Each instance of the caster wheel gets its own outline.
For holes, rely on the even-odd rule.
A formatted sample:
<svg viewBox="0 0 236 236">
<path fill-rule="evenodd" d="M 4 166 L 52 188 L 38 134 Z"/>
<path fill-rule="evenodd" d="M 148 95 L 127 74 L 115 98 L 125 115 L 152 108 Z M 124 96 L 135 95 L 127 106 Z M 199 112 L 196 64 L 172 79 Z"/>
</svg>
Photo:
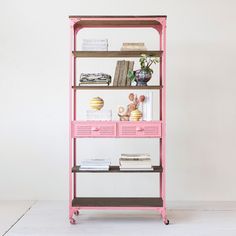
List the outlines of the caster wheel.
<svg viewBox="0 0 236 236">
<path fill-rule="evenodd" d="M 76 223 L 75 219 L 71 218 L 70 220 L 70 224 L 74 225 Z"/>
<path fill-rule="evenodd" d="M 74 213 L 75 216 L 78 216 L 79 215 L 79 211 L 77 209 Z"/>
<path fill-rule="evenodd" d="M 167 218 L 165 221 L 164 219 L 164 224 L 167 225 L 169 225 L 169 220 Z"/>
</svg>

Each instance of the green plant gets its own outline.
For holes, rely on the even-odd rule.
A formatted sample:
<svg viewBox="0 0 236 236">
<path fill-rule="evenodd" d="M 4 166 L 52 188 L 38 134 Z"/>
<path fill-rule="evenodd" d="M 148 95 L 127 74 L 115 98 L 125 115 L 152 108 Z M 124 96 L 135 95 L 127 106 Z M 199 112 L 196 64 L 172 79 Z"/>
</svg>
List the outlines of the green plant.
<svg viewBox="0 0 236 236">
<path fill-rule="evenodd" d="M 145 54 L 141 54 L 141 56 L 139 60 L 140 65 L 141 69 L 142 70 L 150 74 L 154 73 L 153 72 L 152 68 L 151 70 L 151 65 L 154 64 L 156 64 L 160 62 L 159 58 L 157 57 L 155 57 L 149 56 Z M 131 81 L 135 80 L 135 72 L 137 71 L 133 71 L 129 70 L 127 75 L 128 77 Z"/>
<path fill-rule="evenodd" d="M 157 57 L 152 57 L 145 54 L 141 54 L 141 56 L 139 60 L 141 68 L 141 70 L 142 70 L 148 73 L 152 74 L 153 72 L 152 68 L 151 70 L 151 65 L 154 64 L 160 63 L 159 62 L 159 58 Z"/>
</svg>

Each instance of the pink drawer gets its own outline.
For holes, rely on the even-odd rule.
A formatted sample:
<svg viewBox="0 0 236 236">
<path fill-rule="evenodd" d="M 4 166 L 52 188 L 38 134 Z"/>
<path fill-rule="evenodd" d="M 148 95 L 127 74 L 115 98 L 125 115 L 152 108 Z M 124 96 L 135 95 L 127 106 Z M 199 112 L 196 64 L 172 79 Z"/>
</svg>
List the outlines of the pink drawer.
<svg viewBox="0 0 236 236">
<path fill-rule="evenodd" d="M 161 122 L 159 121 L 153 121 L 149 122 L 147 121 L 141 122 L 137 121 L 139 122 L 119 122 L 118 127 L 118 133 L 119 137 L 161 137 Z"/>
<path fill-rule="evenodd" d="M 72 124 L 72 136 L 73 138 L 82 137 L 116 137 L 116 122 L 108 121 L 101 121 L 97 122 L 89 121 L 73 121 Z"/>
</svg>

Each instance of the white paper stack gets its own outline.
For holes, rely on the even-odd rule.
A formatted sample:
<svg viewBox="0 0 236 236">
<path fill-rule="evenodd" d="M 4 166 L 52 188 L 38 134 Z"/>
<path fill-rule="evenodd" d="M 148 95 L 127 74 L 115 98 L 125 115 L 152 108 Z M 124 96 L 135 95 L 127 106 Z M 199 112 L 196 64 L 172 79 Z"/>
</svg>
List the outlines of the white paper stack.
<svg viewBox="0 0 236 236">
<path fill-rule="evenodd" d="M 136 170 L 140 171 L 153 170 L 153 169 L 150 156 L 149 154 L 121 154 L 121 156 L 119 160 L 120 166 L 120 170 L 125 171 L 138 171 Z"/>
<path fill-rule="evenodd" d="M 108 39 L 83 39 L 82 46 L 82 50 L 85 51 L 108 51 Z"/>
<path fill-rule="evenodd" d="M 111 165 L 110 160 L 106 159 L 89 159 L 81 161 L 79 170 L 84 171 L 109 171 L 110 163 Z"/>
</svg>

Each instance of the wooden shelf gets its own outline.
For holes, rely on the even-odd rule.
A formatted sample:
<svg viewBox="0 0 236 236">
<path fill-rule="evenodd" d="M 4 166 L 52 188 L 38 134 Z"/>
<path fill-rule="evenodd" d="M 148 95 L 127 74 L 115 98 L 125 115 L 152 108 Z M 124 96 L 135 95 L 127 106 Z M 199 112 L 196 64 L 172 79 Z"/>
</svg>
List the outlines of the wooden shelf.
<svg viewBox="0 0 236 236">
<path fill-rule="evenodd" d="M 164 87 L 162 86 L 157 86 L 159 85 L 151 86 L 114 86 L 110 85 L 112 86 L 72 86 L 73 89 L 80 90 L 159 90 Z"/>
<path fill-rule="evenodd" d="M 81 166 L 76 166 L 72 168 L 72 172 L 76 173 L 80 172 L 78 173 L 155 173 L 153 172 L 161 173 L 162 171 L 162 167 L 160 166 L 153 166 L 153 170 L 152 171 L 148 170 L 144 171 L 121 171 L 119 168 L 119 166 L 110 166 L 110 170 L 108 171 L 83 171 L 79 170 L 79 167 Z"/>
<path fill-rule="evenodd" d="M 150 50 L 148 51 L 72 51 L 73 55 L 76 57 L 85 58 L 89 58 L 93 57 L 96 58 L 115 57 L 140 57 L 142 53 L 150 56 L 161 57 L 163 52 L 164 51 L 160 51 Z"/>
<path fill-rule="evenodd" d="M 99 18 L 97 19 L 102 18 L 130 18 L 128 19 L 137 18 L 150 18 L 155 17 L 153 18 L 162 17 L 167 18 L 167 15 L 131 15 L 133 16 L 127 15 L 114 15 L 116 16 L 112 15 L 70 15 L 69 18 Z"/>
<path fill-rule="evenodd" d="M 162 198 L 129 198 L 125 197 L 113 198 L 92 198 L 81 197 L 77 198 L 72 199 L 72 206 L 77 207 L 75 206 L 86 207 L 134 207 L 161 207 L 163 206 L 163 202 Z"/>
</svg>

